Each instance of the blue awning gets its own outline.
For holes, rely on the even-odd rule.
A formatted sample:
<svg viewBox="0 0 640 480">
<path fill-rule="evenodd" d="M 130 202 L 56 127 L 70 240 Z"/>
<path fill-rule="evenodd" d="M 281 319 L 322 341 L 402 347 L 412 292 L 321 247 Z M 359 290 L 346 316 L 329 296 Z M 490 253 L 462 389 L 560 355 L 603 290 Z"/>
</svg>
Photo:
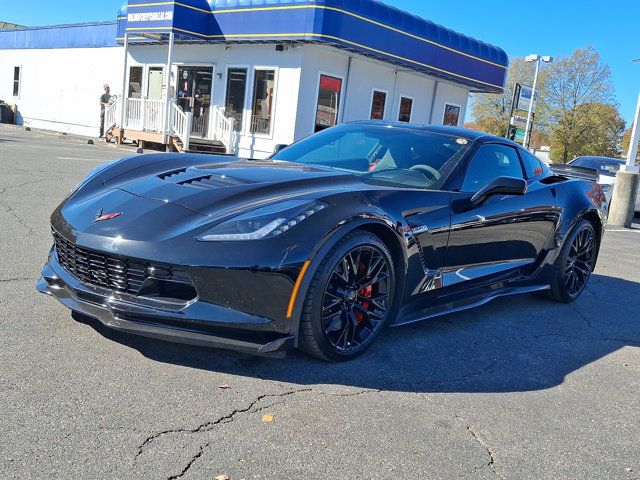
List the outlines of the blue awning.
<svg viewBox="0 0 640 480">
<path fill-rule="evenodd" d="M 208 42 L 311 42 L 327 44 L 466 85 L 473 91 L 498 93 L 503 91 L 508 63 L 507 55 L 502 49 L 469 37 L 375 0 L 185 0 L 176 1 L 130 0 L 118 15 L 118 40 L 122 40 L 126 31 L 133 41 L 163 41 L 169 32 L 176 34 L 180 40 Z"/>
</svg>

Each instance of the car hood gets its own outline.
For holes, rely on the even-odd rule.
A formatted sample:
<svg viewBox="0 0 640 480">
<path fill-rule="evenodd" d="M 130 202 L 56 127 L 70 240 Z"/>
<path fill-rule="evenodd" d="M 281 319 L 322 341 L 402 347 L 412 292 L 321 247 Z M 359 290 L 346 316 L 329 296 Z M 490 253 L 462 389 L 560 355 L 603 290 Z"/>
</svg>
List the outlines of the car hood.
<svg viewBox="0 0 640 480">
<path fill-rule="evenodd" d="M 141 198 L 158 200 L 180 206 L 202 215 L 219 218 L 232 215 L 271 203 L 298 197 L 324 195 L 331 191 L 346 189 L 352 190 L 365 187 L 356 176 L 346 172 L 325 168 L 278 161 L 252 161 L 236 159 L 232 161 L 169 169 L 158 172 L 128 181 L 124 179 L 112 179 L 104 183 Z"/>
</svg>

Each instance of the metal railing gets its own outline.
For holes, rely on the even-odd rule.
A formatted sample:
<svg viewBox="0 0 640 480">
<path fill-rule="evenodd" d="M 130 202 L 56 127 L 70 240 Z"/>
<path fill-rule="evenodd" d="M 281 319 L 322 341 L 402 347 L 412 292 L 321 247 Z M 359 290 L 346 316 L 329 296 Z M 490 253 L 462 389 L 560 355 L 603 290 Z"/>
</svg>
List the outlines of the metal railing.
<svg viewBox="0 0 640 480">
<path fill-rule="evenodd" d="M 185 113 L 181 108 L 177 106 L 175 102 L 170 102 L 170 131 L 179 138 L 183 145 L 183 150 L 188 150 L 193 121 L 193 114 L 190 112 Z"/>
<path fill-rule="evenodd" d="M 212 124 L 210 134 L 213 140 L 220 141 L 225 147 L 227 153 L 232 153 L 234 144 L 235 134 L 235 118 L 227 118 L 223 108 L 215 105 L 211 107 L 211 116 Z"/>
</svg>

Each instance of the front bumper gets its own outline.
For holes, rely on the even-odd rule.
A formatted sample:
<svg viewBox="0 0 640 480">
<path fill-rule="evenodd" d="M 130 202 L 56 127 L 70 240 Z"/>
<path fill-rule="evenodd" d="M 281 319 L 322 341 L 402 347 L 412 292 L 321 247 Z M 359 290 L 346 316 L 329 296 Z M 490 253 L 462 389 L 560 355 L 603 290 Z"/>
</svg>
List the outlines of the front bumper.
<svg viewBox="0 0 640 480">
<path fill-rule="evenodd" d="M 133 334 L 180 343 L 232 350 L 258 355 L 280 356 L 295 346 L 296 339 L 294 335 L 265 331 L 271 320 L 201 301 L 197 299 L 179 308 L 169 305 L 154 304 L 150 301 L 142 305 L 138 298 L 115 294 L 109 290 L 83 284 L 70 274 L 59 264 L 53 250 L 37 284 L 37 290 L 45 294 L 53 296 L 70 309 L 97 320 L 109 328 Z"/>
</svg>

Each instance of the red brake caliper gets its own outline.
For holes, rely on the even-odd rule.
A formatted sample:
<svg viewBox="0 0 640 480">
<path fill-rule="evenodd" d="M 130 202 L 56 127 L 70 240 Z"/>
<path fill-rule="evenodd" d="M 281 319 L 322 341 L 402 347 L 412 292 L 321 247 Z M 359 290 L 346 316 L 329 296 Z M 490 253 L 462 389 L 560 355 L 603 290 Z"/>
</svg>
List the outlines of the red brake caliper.
<svg viewBox="0 0 640 480">
<path fill-rule="evenodd" d="M 373 286 L 369 285 L 358 292 L 360 296 L 370 298 L 373 294 Z M 357 321 L 360 322 L 364 319 L 364 315 L 361 311 L 356 311 L 355 316 Z M 360 273 L 364 272 L 367 266 L 362 262 L 359 266 Z M 368 301 L 363 301 L 361 304 L 364 309 L 368 309 L 370 304 Z"/>
</svg>

